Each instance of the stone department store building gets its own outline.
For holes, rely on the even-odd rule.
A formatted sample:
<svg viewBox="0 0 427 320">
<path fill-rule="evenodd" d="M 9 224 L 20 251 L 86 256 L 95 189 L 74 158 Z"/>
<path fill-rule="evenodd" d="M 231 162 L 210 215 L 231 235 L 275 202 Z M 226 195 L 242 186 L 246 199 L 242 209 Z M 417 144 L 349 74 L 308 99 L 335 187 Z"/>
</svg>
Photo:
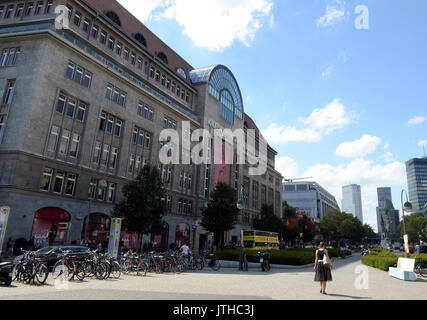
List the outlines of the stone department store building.
<svg viewBox="0 0 427 320">
<path fill-rule="evenodd" d="M 5 239 L 34 236 L 37 245 L 41 245 L 49 232 L 56 228 L 55 244 L 69 243 L 74 240 L 87 238 L 92 244 L 101 242 L 106 246 L 111 213 L 116 202 L 120 201 L 122 187 L 137 175 L 138 170 L 147 162 L 158 166 L 167 190 L 167 213 L 164 217 L 164 233 L 145 239 L 154 242 L 160 250 L 175 242 L 191 241 L 196 248 L 205 246 L 211 236 L 200 225 L 201 210 L 207 202 L 216 182 L 217 165 L 161 165 L 158 156 L 160 148 L 168 142 L 159 141 L 159 133 L 166 128 L 177 129 L 181 136 L 182 121 L 190 121 L 190 132 L 197 129 L 244 128 L 255 129 L 257 138 L 261 134 L 252 119 L 245 113 L 239 86 L 231 71 L 222 65 L 199 69 L 194 68 L 164 43 L 115 0 L 24 1 L 0 1 L 0 4 L 0 189 L 0 205 L 12 208 Z M 228 241 L 238 241 L 241 228 L 249 228 L 254 217 L 258 215 L 263 202 L 273 204 L 277 215 L 281 216 L 282 176 L 275 169 L 274 159 L 277 153 L 269 145 L 267 173 L 260 176 L 248 176 L 248 165 L 232 164 L 226 167 L 226 181 L 236 189 L 244 204 L 237 227 L 227 234 Z M 55 22 L 59 5 L 66 9 L 58 12 L 69 18 L 69 28 L 56 29 Z M 122 239 L 126 247 L 135 247 L 135 235 L 122 230 Z"/>
</svg>

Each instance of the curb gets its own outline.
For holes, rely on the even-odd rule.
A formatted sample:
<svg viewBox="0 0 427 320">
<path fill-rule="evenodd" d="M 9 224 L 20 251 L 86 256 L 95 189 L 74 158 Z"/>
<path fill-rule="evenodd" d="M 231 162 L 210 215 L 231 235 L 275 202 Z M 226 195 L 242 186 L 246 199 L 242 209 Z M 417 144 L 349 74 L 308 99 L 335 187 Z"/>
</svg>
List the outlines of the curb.
<svg viewBox="0 0 427 320">
<path fill-rule="evenodd" d="M 311 267 L 314 267 L 314 263 L 298 266 L 292 265 L 288 265 L 272 264 L 270 265 L 272 269 L 303 269 Z M 238 269 L 240 265 L 240 261 L 230 261 L 220 260 L 221 267 L 224 268 L 236 268 Z M 258 268 L 260 267 L 260 263 L 258 263 L 248 262 L 248 268 Z M 332 258 L 331 260 L 333 261 L 340 260 L 340 258 Z M 346 258 L 350 258 L 354 255 L 351 255 L 346 257 Z"/>
</svg>

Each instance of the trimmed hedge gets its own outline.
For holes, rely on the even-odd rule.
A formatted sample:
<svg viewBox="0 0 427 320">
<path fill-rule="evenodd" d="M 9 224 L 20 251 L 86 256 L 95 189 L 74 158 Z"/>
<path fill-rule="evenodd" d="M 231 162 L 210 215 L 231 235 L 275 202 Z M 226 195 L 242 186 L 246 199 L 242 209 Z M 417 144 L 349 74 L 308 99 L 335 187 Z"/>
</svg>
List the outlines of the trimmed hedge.
<svg viewBox="0 0 427 320">
<path fill-rule="evenodd" d="M 297 266 L 310 264 L 315 262 L 315 256 L 316 248 L 291 248 L 293 249 L 279 250 L 270 250 L 271 258 L 271 263 L 274 264 L 293 265 Z M 217 257 L 222 260 L 233 261 L 239 261 L 240 253 L 239 249 L 216 251 Z M 256 258 L 256 256 L 260 250 L 248 249 L 244 249 L 247 256 L 248 262 L 259 262 Z M 339 256 L 340 250 L 339 248 L 328 248 L 328 253 L 331 258 Z M 351 251 L 345 250 L 346 256 L 351 255 Z M 262 249 L 261 252 L 265 252 Z"/>
<path fill-rule="evenodd" d="M 370 255 L 362 257 L 362 263 L 369 266 L 385 271 L 388 271 L 390 267 L 396 266 L 399 257 L 405 257 L 404 253 L 399 255 L 389 251 L 379 248 L 375 248 L 370 250 Z M 416 255 L 416 263 L 421 262 L 427 264 L 427 254 L 421 254 L 415 255 L 413 254 L 409 256 L 414 259 Z"/>
</svg>

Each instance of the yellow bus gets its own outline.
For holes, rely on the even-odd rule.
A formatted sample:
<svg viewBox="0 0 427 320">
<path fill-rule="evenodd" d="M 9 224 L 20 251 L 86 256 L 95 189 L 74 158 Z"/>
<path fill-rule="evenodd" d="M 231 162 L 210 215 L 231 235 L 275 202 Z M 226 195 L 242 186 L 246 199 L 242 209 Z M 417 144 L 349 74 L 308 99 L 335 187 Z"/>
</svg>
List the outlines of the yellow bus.
<svg viewBox="0 0 427 320">
<path fill-rule="evenodd" d="M 279 244 L 278 233 L 274 232 L 254 230 L 243 230 L 243 242 L 244 248 L 249 248 L 261 250 L 270 249 L 279 249 Z"/>
</svg>

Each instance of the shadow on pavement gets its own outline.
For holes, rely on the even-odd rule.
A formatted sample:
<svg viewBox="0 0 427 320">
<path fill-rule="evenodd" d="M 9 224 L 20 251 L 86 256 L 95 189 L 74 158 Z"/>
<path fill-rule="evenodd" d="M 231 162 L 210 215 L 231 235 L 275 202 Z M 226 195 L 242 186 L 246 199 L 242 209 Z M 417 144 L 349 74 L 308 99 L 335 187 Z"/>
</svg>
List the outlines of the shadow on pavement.
<svg viewBox="0 0 427 320">
<path fill-rule="evenodd" d="M 361 297 L 353 296 L 338 294 L 327 294 L 327 296 L 337 297 L 341 297 L 355 299 L 359 300 L 364 299 L 372 299 L 372 297 Z"/>
</svg>

